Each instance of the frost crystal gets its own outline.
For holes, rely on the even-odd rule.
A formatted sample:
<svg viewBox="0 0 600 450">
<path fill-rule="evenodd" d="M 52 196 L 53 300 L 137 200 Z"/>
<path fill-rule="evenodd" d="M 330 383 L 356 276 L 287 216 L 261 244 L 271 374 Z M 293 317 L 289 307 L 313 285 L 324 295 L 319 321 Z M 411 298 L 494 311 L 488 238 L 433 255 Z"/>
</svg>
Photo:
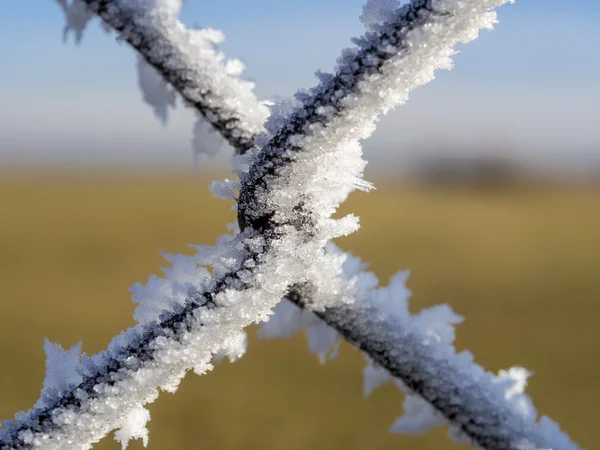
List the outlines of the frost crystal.
<svg viewBox="0 0 600 450">
<path fill-rule="evenodd" d="M 402 433 L 414 435 L 421 435 L 427 433 L 433 428 L 444 424 L 444 417 L 423 400 L 421 398 L 414 395 L 407 394 L 404 401 L 403 406 L 405 414 L 394 423 L 389 430 L 394 433 Z"/>
<path fill-rule="evenodd" d="M 241 332 L 230 337 L 225 340 L 221 349 L 215 354 L 214 359 L 215 361 L 219 361 L 226 357 L 231 361 L 229 362 L 234 362 L 241 358 L 245 354 L 247 347 L 247 335 L 245 332 Z"/>
<path fill-rule="evenodd" d="M 192 147 L 194 158 L 194 163 L 197 167 L 199 155 L 204 154 L 211 158 L 215 156 L 220 152 L 226 151 L 230 147 L 220 134 L 216 133 L 212 126 L 202 118 L 198 117 L 195 122 L 193 130 L 192 143 Z"/>
<path fill-rule="evenodd" d="M 66 19 L 66 23 L 63 32 L 63 40 L 66 42 L 69 32 L 73 32 L 77 45 L 81 42 L 83 36 L 83 32 L 92 18 L 94 14 L 88 10 L 86 2 L 82 0 L 72 0 L 69 5 L 66 0 L 57 0 L 59 4 L 62 8 Z"/>
<path fill-rule="evenodd" d="M 453 68 L 454 45 L 475 39 L 480 29 L 493 27 L 497 18 L 492 9 L 507 2 L 503 0 L 466 1 L 448 0 L 429 1 L 421 0 L 396 9 L 389 19 L 355 41 L 357 47 L 343 52 L 333 75 L 319 74 L 320 84 L 308 91 L 298 91 L 293 102 L 274 111 L 266 126 L 266 134 L 256 139 L 261 151 L 254 153 L 253 164 L 248 174 L 240 174 L 244 185 L 256 187 L 241 192 L 239 207 L 246 226 L 258 229 L 291 225 L 316 239 L 350 231 L 354 220 L 332 221 L 327 218 L 352 189 L 369 187 L 361 180 L 362 166 L 359 141 L 371 135 L 379 115 L 406 101 L 410 92 L 433 79 L 436 70 Z M 495 381 L 496 377 L 474 364 L 467 354 L 456 355 L 452 343 L 454 336 L 452 325 L 462 320 L 447 307 L 432 308 L 412 317 L 406 307 L 405 273 L 400 275 L 387 287 L 358 295 L 351 289 L 361 283 L 340 283 L 339 260 L 317 254 L 319 258 L 314 271 L 309 267 L 305 285 L 295 287 L 288 297 L 299 306 L 310 308 L 350 342 L 360 343 L 360 347 L 388 370 L 413 396 L 405 405 L 408 415 L 396 428 L 420 432 L 439 421 L 440 415 L 451 418 L 453 427 L 474 445 L 486 448 L 548 448 L 561 438 L 565 449 L 577 448 L 565 435 L 549 436 L 544 419 L 537 423 L 534 418 L 517 414 Z M 291 326 L 299 329 L 298 318 L 284 309 L 286 316 L 265 328 L 272 332 L 291 319 Z M 290 186 L 297 192 L 305 193 L 300 200 L 290 190 Z M 509 422 L 497 417 L 512 417 Z"/>
<path fill-rule="evenodd" d="M 183 305 L 187 299 L 189 290 L 202 290 L 207 286 L 211 279 L 209 271 L 199 262 L 199 258 L 181 255 L 166 254 L 162 254 L 172 266 L 162 268 L 165 278 L 151 275 L 145 285 L 137 283 L 130 288 L 133 301 L 139 304 L 134 313 L 134 317 L 140 324 L 149 323 L 159 319 L 160 314 L 165 310 L 172 310 L 178 305 Z"/>
<path fill-rule="evenodd" d="M 44 348 L 46 355 L 46 375 L 43 384 L 43 390 L 41 398 L 44 398 L 44 393 L 57 392 L 61 393 L 65 391 L 70 387 L 78 385 L 81 381 L 81 376 L 77 370 L 80 364 L 81 352 L 81 342 L 73 346 L 66 352 L 60 344 L 53 343 L 46 339 L 45 341 Z"/>
<path fill-rule="evenodd" d="M 148 430 L 145 426 L 150 419 L 150 412 L 141 405 L 130 410 L 122 423 L 120 428 L 115 432 L 114 437 L 116 441 L 122 443 L 122 450 L 126 449 L 130 440 L 137 439 L 141 439 L 145 448 L 148 444 Z"/>
<path fill-rule="evenodd" d="M 364 25 L 369 29 L 374 29 L 377 25 L 381 25 L 385 22 L 393 17 L 393 13 L 399 8 L 399 0 L 367 0 L 367 2 L 363 7 L 363 12 L 360 18 Z"/>
<path fill-rule="evenodd" d="M 152 108 L 157 118 L 165 125 L 168 119 L 168 107 L 175 107 L 175 91 L 165 82 L 163 77 L 157 72 L 155 68 L 147 63 L 142 57 L 138 55 L 137 60 L 138 83 L 143 96 L 144 101 L 148 103 Z"/>
</svg>

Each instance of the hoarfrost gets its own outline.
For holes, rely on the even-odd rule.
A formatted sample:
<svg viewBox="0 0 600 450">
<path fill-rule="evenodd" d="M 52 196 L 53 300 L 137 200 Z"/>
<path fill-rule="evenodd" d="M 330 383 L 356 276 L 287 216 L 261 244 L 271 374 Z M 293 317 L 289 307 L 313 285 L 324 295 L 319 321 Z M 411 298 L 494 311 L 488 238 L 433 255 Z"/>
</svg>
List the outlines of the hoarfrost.
<svg viewBox="0 0 600 450">
<path fill-rule="evenodd" d="M 366 397 L 370 396 L 372 392 L 384 384 L 390 382 L 393 378 L 386 370 L 374 364 L 369 357 L 365 355 L 367 363 L 363 371 L 363 395 Z"/>
<path fill-rule="evenodd" d="M 276 307 L 273 314 L 267 322 L 262 323 L 258 331 L 259 338 L 264 339 L 289 338 L 302 329 L 306 332 L 308 347 L 312 353 L 318 356 L 320 362 L 323 363 L 328 359 L 332 359 L 338 356 L 340 341 L 339 334 L 333 329 L 325 324 L 313 313 L 309 311 L 301 309 L 289 301 L 284 298 Z"/>
<path fill-rule="evenodd" d="M 274 308 L 273 314 L 268 321 L 262 323 L 258 331 L 259 338 L 264 339 L 291 338 L 294 334 L 302 329 L 306 326 L 305 314 L 312 314 L 312 313 L 304 311 L 292 303 L 284 299 Z"/>
<path fill-rule="evenodd" d="M 149 433 L 146 427 L 147 423 L 150 419 L 150 412 L 141 405 L 130 410 L 122 423 L 120 428 L 115 432 L 114 437 L 117 442 L 121 443 L 123 450 L 126 449 L 130 440 L 141 439 L 145 448 L 147 447 L 149 439 L 148 435 Z"/>
<path fill-rule="evenodd" d="M 65 0 L 56 0 L 62 8 L 65 15 L 66 23 L 63 32 L 63 41 L 67 41 L 69 33 L 73 33 L 76 44 L 80 43 L 83 37 L 83 32 L 94 15 L 93 13 L 88 10 L 87 5 L 83 0 L 73 0 L 69 3 Z"/>
<path fill-rule="evenodd" d="M 176 101 L 175 91 L 165 82 L 163 77 L 157 72 L 155 68 L 147 63 L 144 58 L 138 55 L 137 60 L 138 83 L 143 96 L 144 101 L 152 107 L 155 115 L 164 126 L 167 122 L 168 118 L 168 107 L 175 107 L 175 99 Z"/>
<path fill-rule="evenodd" d="M 68 350 L 64 350 L 60 344 L 53 343 L 46 339 L 44 344 L 44 348 L 46 355 L 46 374 L 43 383 L 43 392 L 51 392 L 55 391 L 61 393 L 73 386 L 78 385 L 81 381 L 81 376 L 77 370 L 80 364 L 81 352 L 81 342 L 75 345 Z"/>
<path fill-rule="evenodd" d="M 230 147 L 226 140 L 224 140 L 220 134 L 216 133 L 211 125 L 202 117 L 198 117 L 194 124 L 192 135 L 192 148 L 194 160 L 194 165 L 198 166 L 198 160 L 200 155 L 204 154 L 211 158 L 217 155 L 218 153 L 227 151 Z"/>
<path fill-rule="evenodd" d="M 117 29 L 117 40 L 126 41 L 136 49 L 144 61 L 155 69 L 156 75 L 138 60 L 139 81 L 145 99 L 153 108 L 156 115 L 163 124 L 167 121 L 168 106 L 174 106 L 173 91 L 178 91 L 187 106 L 193 107 L 210 126 L 196 122 L 193 132 L 192 146 L 195 160 L 201 152 L 209 154 L 214 151 L 212 145 L 221 141 L 213 131 L 217 131 L 232 146 L 242 153 L 251 147 L 254 136 L 262 131 L 268 110 L 264 103 L 258 101 L 253 93 L 254 83 L 241 78 L 244 68 L 243 63 L 236 59 L 228 59 L 215 46 L 224 40 L 224 34 L 218 30 L 187 28 L 178 18 L 182 5 L 181 0 L 114 0 L 107 2 L 88 0 L 57 0 L 66 15 L 65 40 L 70 30 L 75 33 L 76 42 L 80 42 L 84 30 L 96 10 L 100 16 L 105 29 Z M 181 76 L 181 68 L 185 68 L 185 76 Z M 216 148 L 224 147 L 222 142 Z"/>
<path fill-rule="evenodd" d="M 241 332 L 226 339 L 221 349 L 215 354 L 214 359 L 215 361 L 219 361 L 227 357 L 230 362 L 234 362 L 241 358 L 245 353 L 247 349 L 247 336 L 246 332 Z"/>
<path fill-rule="evenodd" d="M 236 181 L 227 179 L 223 181 L 214 181 L 210 186 L 210 190 L 214 197 L 225 200 L 237 200 L 236 192 L 241 188 L 239 181 Z"/>
<path fill-rule="evenodd" d="M 364 272 L 365 265 L 357 258 L 338 249 L 331 244 L 328 249 L 329 253 L 343 258 L 342 272 L 336 276 L 350 282 L 356 288 L 350 304 L 347 297 L 343 301 L 349 306 L 345 310 L 354 316 L 348 321 L 358 327 L 362 326 L 363 340 L 372 338 L 376 342 L 395 342 L 399 351 L 395 353 L 385 349 L 387 357 L 413 365 L 422 357 L 427 358 L 432 379 L 437 379 L 440 388 L 446 383 L 462 385 L 461 392 L 482 392 L 498 411 L 510 411 L 503 424 L 510 435 L 518 436 L 524 433 L 530 437 L 513 448 L 526 449 L 574 449 L 578 448 L 560 429 L 554 422 L 544 416 L 539 418 L 531 400 L 524 392 L 530 372 L 517 366 L 494 375 L 475 363 L 470 352 L 456 353 L 454 346 L 455 332 L 454 326 L 464 320 L 447 305 L 434 306 L 411 315 L 408 306 L 410 291 L 405 287 L 409 272 L 401 272 L 393 277 L 388 287 L 376 287 L 377 281 L 372 273 Z M 365 354 L 366 364 L 364 371 L 364 395 L 368 396 L 381 385 L 391 382 L 404 394 L 403 409 L 405 414 L 395 421 L 389 431 L 396 433 L 423 434 L 433 428 L 447 423 L 443 415 L 433 406 L 411 390 L 401 379 L 394 377 Z M 303 320 L 305 313 L 291 303 L 284 301 L 275 309 L 274 314 L 259 330 L 259 336 L 266 338 L 291 337 L 292 333 L 314 327 L 318 318 L 313 315 L 311 321 Z M 451 422 L 450 435 L 459 442 L 475 443 Z M 331 340 L 325 336 L 318 344 L 326 347 Z M 449 401 L 456 402 L 465 400 L 455 397 Z M 328 327 L 322 320 L 321 327 Z"/>
<path fill-rule="evenodd" d="M 363 7 L 363 12 L 360 19 L 367 28 L 368 29 L 374 29 L 376 25 L 381 25 L 392 18 L 400 3 L 399 0 L 367 0 L 366 4 Z"/>
<path fill-rule="evenodd" d="M 201 290 L 206 288 L 211 280 L 210 273 L 198 257 L 163 253 L 163 255 L 171 265 L 161 269 L 166 277 L 150 276 L 146 284 L 137 283 L 130 288 L 133 301 L 139 304 L 134 313 L 134 318 L 142 324 L 158 320 L 161 313 L 165 310 L 173 310 L 176 305 L 183 305 L 188 297 L 190 290 Z"/>
<path fill-rule="evenodd" d="M 397 420 L 390 428 L 391 433 L 401 433 L 415 435 L 421 435 L 429 432 L 432 428 L 440 426 L 445 423 L 444 417 L 421 398 L 407 393 L 403 403 L 404 415 Z"/>
</svg>

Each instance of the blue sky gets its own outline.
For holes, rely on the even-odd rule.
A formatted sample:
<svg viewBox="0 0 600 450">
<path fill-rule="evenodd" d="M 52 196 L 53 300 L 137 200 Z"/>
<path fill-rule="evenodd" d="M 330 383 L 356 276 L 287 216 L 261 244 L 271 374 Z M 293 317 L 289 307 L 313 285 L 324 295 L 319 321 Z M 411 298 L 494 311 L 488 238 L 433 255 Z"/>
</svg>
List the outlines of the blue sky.
<svg viewBox="0 0 600 450">
<path fill-rule="evenodd" d="M 366 156 L 376 164 L 393 161 L 400 166 L 429 150 L 502 151 L 533 164 L 551 164 L 563 161 L 572 164 L 600 163 L 600 58 L 596 55 L 600 36 L 600 4 L 592 1 L 519 0 L 500 9 L 497 30 L 483 33 L 479 40 L 462 47 L 453 72 L 440 72 L 436 81 L 414 93 L 409 103 L 386 116 L 373 137 L 365 143 Z M 63 15 L 53 0 L 16 0 L 0 3 L 0 58 L 3 62 L 0 72 L 0 166 L 16 162 L 37 165 L 66 163 L 127 165 L 156 164 L 184 167 L 191 165 L 189 143 L 193 114 L 179 107 L 165 128 L 157 122 L 137 91 L 134 54 L 128 47 L 101 31 L 96 20 L 89 27 L 80 46 L 62 43 Z M 314 84 L 313 71 L 331 69 L 340 50 L 348 45 L 350 37 L 362 34 L 359 18 L 364 0 L 305 0 L 301 2 L 264 0 L 188 0 L 181 16 L 185 24 L 208 26 L 223 30 L 228 40 L 221 46 L 228 56 L 241 58 L 247 65 L 246 76 L 256 82 L 259 96 L 291 95 L 296 89 Z"/>
</svg>

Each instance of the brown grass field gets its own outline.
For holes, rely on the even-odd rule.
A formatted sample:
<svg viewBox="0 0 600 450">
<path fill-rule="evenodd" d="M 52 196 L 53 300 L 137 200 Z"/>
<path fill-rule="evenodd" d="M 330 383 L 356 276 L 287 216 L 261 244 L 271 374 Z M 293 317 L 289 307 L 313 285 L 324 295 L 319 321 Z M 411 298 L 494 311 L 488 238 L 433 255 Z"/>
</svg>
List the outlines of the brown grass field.
<svg viewBox="0 0 600 450">
<path fill-rule="evenodd" d="M 589 449 L 600 448 L 600 436 L 594 426 L 600 394 L 600 189 L 520 186 L 484 190 L 428 188 L 380 181 L 374 193 L 353 195 L 342 210 L 360 215 L 363 229 L 338 244 L 367 260 L 384 284 L 395 270 L 411 268 L 412 309 L 416 310 L 437 303 L 448 303 L 467 319 L 458 329 L 457 347 L 471 349 L 479 363 L 495 371 L 519 364 L 536 372 L 528 389 L 540 411 L 557 420 L 581 446 Z M 211 178 L 204 174 L 178 176 L 28 174 L 0 173 L 0 362 L 0 418 L 10 418 L 17 411 L 30 408 L 38 397 L 44 374 L 43 337 L 70 346 L 82 339 L 84 352 L 91 353 L 101 350 L 112 336 L 134 323 L 128 287 L 157 271 L 164 262 L 157 251 L 190 252 L 187 243 L 212 244 L 234 217 L 228 203 L 211 198 L 206 187 Z M 322 366 L 307 350 L 303 335 L 288 341 L 256 341 L 253 329 L 248 354 L 236 364 L 222 363 L 206 376 L 188 375 L 176 395 L 164 394 L 151 406 L 150 449 L 179 450 L 202 449 L 238 450 L 367 449 L 444 450 L 458 448 L 442 428 L 419 438 L 387 434 L 387 429 L 401 412 L 402 394 L 388 385 L 366 400 L 362 396 L 362 356 L 345 345 L 340 358 Z M 107 438 L 94 448 L 117 449 L 119 444 Z M 137 441 L 130 448 L 142 448 Z"/>
</svg>

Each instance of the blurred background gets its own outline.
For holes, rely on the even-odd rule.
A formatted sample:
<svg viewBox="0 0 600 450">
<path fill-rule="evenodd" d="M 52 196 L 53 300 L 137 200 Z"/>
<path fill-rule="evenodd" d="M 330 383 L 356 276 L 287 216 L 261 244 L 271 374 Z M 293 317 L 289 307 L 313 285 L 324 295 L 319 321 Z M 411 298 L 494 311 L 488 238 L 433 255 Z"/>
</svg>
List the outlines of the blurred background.
<svg viewBox="0 0 600 450">
<path fill-rule="evenodd" d="M 554 418 L 584 448 L 600 447 L 594 421 L 600 397 L 600 326 L 600 128 L 600 64 L 595 47 L 600 38 L 600 5 L 585 0 L 533 2 L 523 0 L 500 9 L 498 29 L 461 48 L 453 72 L 440 72 L 433 83 L 415 92 L 410 101 L 383 118 L 375 134 L 364 145 L 369 165 L 366 177 L 379 188 L 370 194 L 355 193 L 341 209 L 361 216 L 362 230 L 337 242 L 370 263 L 384 285 L 396 270 L 411 269 L 412 310 L 446 302 L 467 319 L 458 329 L 457 348 L 471 350 L 480 364 L 495 371 L 519 364 L 535 372 L 528 389 L 540 412 Z M 165 265 L 158 251 L 189 253 L 188 243 L 212 244 L 234 218 L 229 203 L 213 199 L 206 188 L 211 180 L 226 178 L 230 154 L 226 149 L 213 158 L 201 156 L 195 169 L 190 144 L 194 115 L 179 104 L 163 127 L 144 103 L 136 84 L 135 54 L 92 21 L 80 46 L 62 42 L 63 12 L 52 0 L 30 0 L 0 3 L 0 273 L 0 360 L 0 419 L 31 407 L 38 398 L 44 374 L 43 337 L 68 347 L 82 340 L 85 353 L 97 353 L 116 333 L 133 324 L 133 308 L 127 288 Z M 222 363 L 206 376 L 188 375 L 176 395 L 163 394 L 151 407 L 150 449 L 307 449 L 410 448 L 415 450 L 460 448 L 441 429 L 422 437 L 390 435 L 386 430 L 401 413 L 402 395 L 389 385 L 362 399 L 362 356 L 343 345 L 340 358 L 321 366 L 307 350 L 303 335 L 288 341 L 257 341 L 252 330 L 248 354 L 236 364 Z M 226 32 L 225 53 L 242 59 L 261 99 L 281 98 L 314 84 L 315 69 L 331 70 L 340 50 L 364 30 L 359 20 L 363 0 L 311 0 L 291 2 L 224 0 L 214 2 L 186 2 L 181 19 L 188 25 L 210 26 Z M 107 438 L 96 448 L 117 449 L 119 444 Z"/>
</svg>

